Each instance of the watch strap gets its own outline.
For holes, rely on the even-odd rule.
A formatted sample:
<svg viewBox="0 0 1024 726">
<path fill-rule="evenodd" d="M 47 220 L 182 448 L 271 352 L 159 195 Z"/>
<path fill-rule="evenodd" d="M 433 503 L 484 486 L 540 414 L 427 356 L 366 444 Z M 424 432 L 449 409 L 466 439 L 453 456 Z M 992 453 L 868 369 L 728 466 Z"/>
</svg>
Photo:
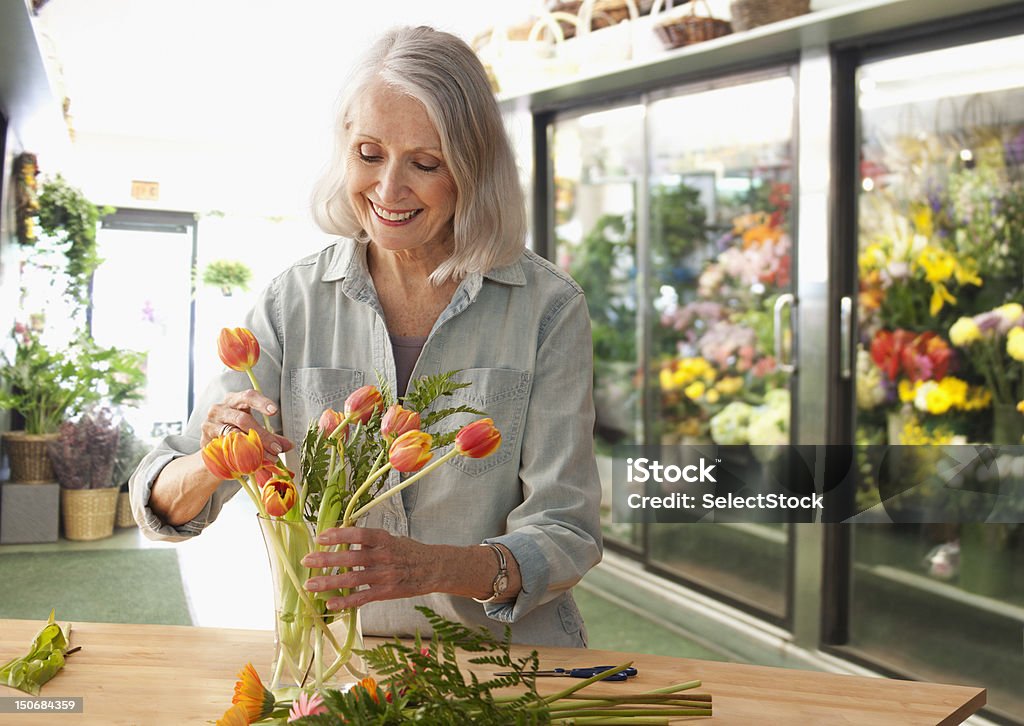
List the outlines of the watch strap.
<svg viewBox="0 0 1024 726">
<path fill-rule="evenodd" d="M 489 603 L 504 595 L 508 586 L 508 574 L 507 561 L 502 548 L 493 543 L 484 543 L 480 546 L 491 548 L 497 557 L 499 569 L 495 577 L 492 582 L 492 594 L 488 597 L 483 599 L 477 598 L 472 598 L 477 602 L 483 604 Z"/>
</svg>

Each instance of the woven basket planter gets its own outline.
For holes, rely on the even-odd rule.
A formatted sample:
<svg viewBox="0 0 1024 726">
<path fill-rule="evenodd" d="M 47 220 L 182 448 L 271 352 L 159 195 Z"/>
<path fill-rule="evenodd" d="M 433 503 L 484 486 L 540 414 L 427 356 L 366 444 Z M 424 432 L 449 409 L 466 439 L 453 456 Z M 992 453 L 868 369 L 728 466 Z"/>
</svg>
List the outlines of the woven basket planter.
<svg viewBox="0 0 1024 726">
<path fill-rule="evenodd" d="M 737 32 L 768 24 L 809 12 L 810 0 L 732 0 L 730 7 L 732 16 L 732 27 Z"/>
<path fill-rule="evenodd" d="M 706 0 L 694 0 L 690 5 L 690 13 L 676 16 L 657 21 L 653 29 L 667 49 L 672 49 L 714 39 L 728 34 L 733 31 L 729 22 L 712 16 Z M 697 14 L 699 5 L 706 15 Z"/>
<path fill-rule="evenodd" d="M 65 537 L 70 540 L 95 540 L 111 536 L 113 532 L 119 491 L 116 486 L 98 489 L 61 489 L 61 506 Z"/>
<path fill-rule="evenodd" d="M 48 454 L 48 444 L 58 438 L 58 434 L 28 434 L 22 431 L 11 431 L 3 434 L 3 444 L 9 460 L 11 481 L 19 483 L 41 483 L 54 482 L 55 478 Z"/>
<path fill-rule="evenodd" d="M 117 500 L 117 505 L 115 521 L 115 526 L 121 528 L 136 527 L 136 522 L 131 510 L 130 495 L 128 492 L 119 492 Z"/>
</svg>

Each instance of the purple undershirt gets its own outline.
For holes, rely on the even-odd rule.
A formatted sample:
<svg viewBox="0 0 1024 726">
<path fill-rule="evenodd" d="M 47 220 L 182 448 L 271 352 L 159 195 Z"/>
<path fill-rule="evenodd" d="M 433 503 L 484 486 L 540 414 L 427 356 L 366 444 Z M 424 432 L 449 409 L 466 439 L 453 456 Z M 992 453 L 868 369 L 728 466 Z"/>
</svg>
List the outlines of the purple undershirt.
<svg viewBox="0 0 1024 726">
<path fill-rule="evenodd" d="M 428 336 L 406 336 L 390 335 L 395 361 L 397 385 L 397 396 L 405 396 L 409 380 L 416 363 Z"/>
</svg>

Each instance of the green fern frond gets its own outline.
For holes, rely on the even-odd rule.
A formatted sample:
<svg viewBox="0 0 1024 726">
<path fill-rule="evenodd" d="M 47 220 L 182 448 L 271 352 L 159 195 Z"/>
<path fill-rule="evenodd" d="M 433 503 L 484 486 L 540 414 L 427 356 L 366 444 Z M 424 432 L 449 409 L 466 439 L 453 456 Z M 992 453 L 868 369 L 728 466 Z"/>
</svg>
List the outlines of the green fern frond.
<svg viewBox="0 0 1024 726">
<path fill-rule="evenodd" d="M 466 413 L 483 416 L 487 414 L 484 412 L 467 405 L 459 405 L 461 406 L 446 408 L 431 412 L 421 418 L 421 428 L 425 428 L 452 415 L 459 413 Z"/>
<path fill-rule="evenodd" d="M 472 384 L 456 382 L 452 380 L 460 371 L 456 370 L 435 375 L 420 377 L 411 382 L 408 393 L 403 399 L 405 407 L 414 411 L 421 412 L 428 408 L 433 402 L 442 396 L 449 396 L 455 391 L 467 387 Z"/>
</svg>

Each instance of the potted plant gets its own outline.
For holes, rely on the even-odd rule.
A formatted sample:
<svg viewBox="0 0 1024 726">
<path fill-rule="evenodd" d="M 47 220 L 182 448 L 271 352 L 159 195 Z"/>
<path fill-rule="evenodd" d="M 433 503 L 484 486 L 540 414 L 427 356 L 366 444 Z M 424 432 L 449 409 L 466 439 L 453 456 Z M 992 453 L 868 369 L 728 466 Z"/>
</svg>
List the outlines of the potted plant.
<svg viewBox="0 0 1024 726">
<path fill-rule="evenodd" d="M 120 432 L 113 470 L 113 482 L 120 487 L 117 504 L 117 513 L 114 526 L 121 527 L 130 527 L 135 526 L 135 521 L 131 511 L 128 482 L 130 476 L 138 464 L 147 453 L 150 447 L 136 435 L 132 426 L 123 420 L 120 425 Z"/>
<path fill-rule="evenodd" d="M 61 424 L 57 439 L 49 444 L 50 459 L 61 488 L 61 505 L 65 537 L 72 540 L 93 540 L 110 536 L 113 531 L 119 487 L 112 477 L 120 433 L 119 425 L 113 421 L 111 413 L 103 408 L 83 415 L 76 421 L 66 421 Z"/>
<path fill-rule="evenodd" d="M 235 289 L 247 292 L 252 273 L 249 267 L 241 261 L 225 260 L 217 260 L 208 264 L 203 273 L 203 283 L 210 286 L 219 288 L 224 296 L 231 296 Z"/>
<path fill-rule="evenodd" d="M 24 483 L 53 481 L 53 473 L 46 455 L 48 443 L 54 439 L 61 422 L 101 401 L 116 406 L 140 399 L 144 378 L 141 354 L 114 348 L 101 348 L 91 338 L 81 337 L 70 350 L 51 351 L 34 332 L 19 323 L 14 329 L 15 352 L 13 358 L 3 353 L 0 368 L 0 407 L 16 412 L 24 421 L 24 430 L 4 432 L 3 439 L 11 465 L 11 480 Z"/>
</svg>

